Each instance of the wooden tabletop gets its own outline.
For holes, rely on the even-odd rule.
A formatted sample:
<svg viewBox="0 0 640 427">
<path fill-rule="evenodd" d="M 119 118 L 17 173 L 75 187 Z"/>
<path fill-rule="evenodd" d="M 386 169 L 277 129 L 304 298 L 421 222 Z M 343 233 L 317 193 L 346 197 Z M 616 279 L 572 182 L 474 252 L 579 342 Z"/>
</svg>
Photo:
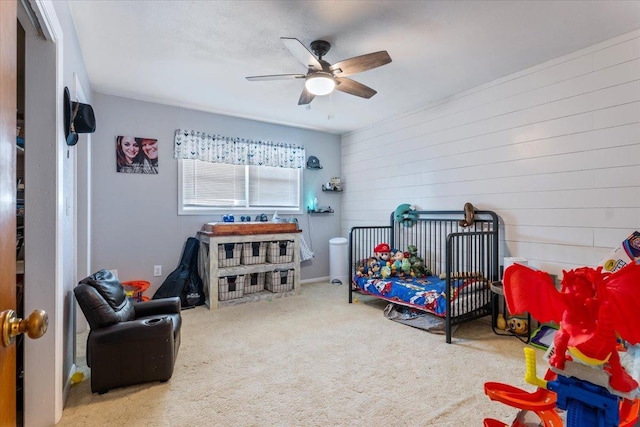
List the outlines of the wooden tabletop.
<svg viewBox="0 0 640 427">
<path fill-rule="evenodd" d="M 294 233 L 301 232 L 295 223 L 256 222 L 214 222 L 204 224 L 201 233 L 211 236 L 223 236 L 246 235 L 267 234 L 290 233 Z"/>
</svg>

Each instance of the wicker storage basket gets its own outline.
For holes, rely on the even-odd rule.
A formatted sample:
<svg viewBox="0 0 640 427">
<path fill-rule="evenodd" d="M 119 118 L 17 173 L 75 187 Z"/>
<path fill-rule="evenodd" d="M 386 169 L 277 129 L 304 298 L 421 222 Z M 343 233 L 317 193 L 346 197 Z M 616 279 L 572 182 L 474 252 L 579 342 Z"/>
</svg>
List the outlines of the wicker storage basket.
<svg viewBox="0 0 640 427">
<path fill-rule="evenodd" d="M 242 250 L 242 243 L 227 243 L 218 245 L 218 267 L 227 267 L 236 266 L 240 265 L 240 262 Z"/>
<path fill-rule="evenodd" d="M 247 265 L 254 264 L 258 264 L 265 263 L 267 248 L 267 242 L 246 242 L 242 244 L 242 251 L 241 264 Z"/>
<path fill-rule="evenodd" d="M 236 276 L 227 276 L 219 278 L 219 300 L 222 301 L 239 298 L 243 297 L 244 289 L 244 283 L 245 275 L 238 275 Z"/>
<path fill-rule="evenodd" d="M 278 241 L 268 242 L 267 258 L 267 262 L 272 263 L 284 263 L 291 262 L 293 258 L 293 250 L 294 246 L 292 241 L 284 240 L 286 241 Z"/>
<path fill-rule="evenodd" d="M 245 276 L 244 290 L 244 294 L 248 294 L 263 291 L 265 286 L 265 275 L 264 271 L 259 273 L 255 273 L 247 274 Z"/>
<path fill-rule="evenodd" d="M 291 291 L 293 288 L 293 281 L 294 269 L 288 270 L 277 270 L 270 272 L 266 272 L 265 285 L 266 289 L 274 293 Z"/>
</svg>

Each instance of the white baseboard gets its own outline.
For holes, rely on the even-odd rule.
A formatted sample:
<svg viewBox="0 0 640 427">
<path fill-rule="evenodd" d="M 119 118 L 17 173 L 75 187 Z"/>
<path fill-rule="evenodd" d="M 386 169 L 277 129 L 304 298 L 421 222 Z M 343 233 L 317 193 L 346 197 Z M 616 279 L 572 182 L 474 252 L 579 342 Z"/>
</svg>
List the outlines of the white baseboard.
<svg viewBox="0 0 640 427">
<path fill-rule="evenodd" d="M 71 387 L 71 377 L 76 371 L 77 367 L 75 363 L 73 363 L 71 367 L 69 372 L 67 373 L 65 382 L 63 390 L 63 401 L 65 404 Z M 75 352 L 75 347 L 74 350 Z"/>
<path fill-rule="evenodd" d="M 324 281 L 329 281 L 329 276 L 325 276 L 321 277 L 315 278 L 301 280 L 300 283 L 303 284 L 310 283 L 314 283 Z"/>
</svg>

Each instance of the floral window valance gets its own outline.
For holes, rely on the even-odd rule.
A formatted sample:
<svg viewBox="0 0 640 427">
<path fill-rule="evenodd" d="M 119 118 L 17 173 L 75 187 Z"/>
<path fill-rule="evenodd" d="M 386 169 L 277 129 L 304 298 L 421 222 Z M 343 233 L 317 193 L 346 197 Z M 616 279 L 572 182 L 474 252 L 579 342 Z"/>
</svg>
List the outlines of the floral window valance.
<svg viewBox="0 0 640 427">
<path fill-rule="evenodd" d="M 240 165 L 267 166 L 289 168 L 303 168 L 305 164 L 305 150 L 303 146 L 267 141 L 254 140 L 216 135 L 191 130 L 177 129 L 175 135 L 174 158 L 179 159 L 195 159 L 215 163 L 222 163 Z"/>
</svg>

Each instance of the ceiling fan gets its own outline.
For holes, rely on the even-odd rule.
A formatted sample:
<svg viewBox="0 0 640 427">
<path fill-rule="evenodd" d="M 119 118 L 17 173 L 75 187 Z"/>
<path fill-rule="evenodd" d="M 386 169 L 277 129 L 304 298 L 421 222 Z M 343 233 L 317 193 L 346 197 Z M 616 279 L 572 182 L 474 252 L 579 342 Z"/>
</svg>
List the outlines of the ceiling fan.
<svg viewBox="0 0 640 427">
<path fill-rule="evenodd" d="M 390 63 L 391 59 L 387 51 L 380 51 L 342 60 L 332 65 L 322 59 L 330 49 L 330 43 L 323 40 L 315 40 L 310 44 L 311 52 L 297 38 L 281 37 L 282 41 L 294 57 L 308 69 L 307 74 L 283 74 L 245 77 L 250 81 L 282 80 L 291 79 L 305 79 L 305 84 L 297 105 L 307 105 L 317 96 L 329 94 L 335 89 L 353 95 L 368 99 L 377 93 L 375 90 L 347 77 L 351 75 L 372 69 Z"/>
</svg>

